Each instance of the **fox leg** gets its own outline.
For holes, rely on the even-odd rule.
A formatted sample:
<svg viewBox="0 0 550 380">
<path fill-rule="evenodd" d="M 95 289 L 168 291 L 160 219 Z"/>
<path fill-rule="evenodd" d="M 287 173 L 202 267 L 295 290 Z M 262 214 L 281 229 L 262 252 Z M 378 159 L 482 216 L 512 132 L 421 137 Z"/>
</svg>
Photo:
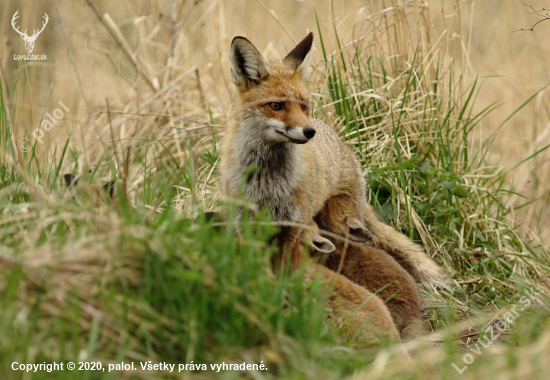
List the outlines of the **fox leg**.
<svg viewBox="0 0 550 380">
<path fill-rule="evenodd" d="M 279 233 L 274 236 L 270 241 L 270 243 L 276 241 L 278 249 L 278 254 L 273 258 L 272 263 L 273 267 L 281 269 L 290 264 L 292 269 L 293 270 L 297 269 L 301 263 L 304 252 L 303 242 L 304 236 L 304 230 L 301 228 L 284 226 Z"/>
<path fill-rule="evenodd" d="M 285 262 L 292 264 L 292 269 L 297 269 L 300 265 L 305 254 L 304 247 L 304 238 L 308 235 L 307 230 L 297 227 L 291 227 L 286 236 L 283 246 L 282 252 L 284 256 Z"/>
</svg>

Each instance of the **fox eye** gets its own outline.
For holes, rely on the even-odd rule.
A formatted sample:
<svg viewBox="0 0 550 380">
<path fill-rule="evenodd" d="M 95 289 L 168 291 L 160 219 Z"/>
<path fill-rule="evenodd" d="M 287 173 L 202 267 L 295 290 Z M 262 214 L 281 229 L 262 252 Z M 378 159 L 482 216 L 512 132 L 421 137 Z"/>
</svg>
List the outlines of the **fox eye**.
<svg viewBox="0 0 550 380">
<path fill-rule="evenodd" d="M 281 102 L 272 102 L 268 104 L 271 109 L 275 111 L 281 111 L 285 109 L 285 104 Z"/>
<path fill-rule="evenodd" d="M 309 110 L 309 106 L 306 104 L 302 104 L 301 107 L 304 112 L 308 111 Z"/>
</svg>

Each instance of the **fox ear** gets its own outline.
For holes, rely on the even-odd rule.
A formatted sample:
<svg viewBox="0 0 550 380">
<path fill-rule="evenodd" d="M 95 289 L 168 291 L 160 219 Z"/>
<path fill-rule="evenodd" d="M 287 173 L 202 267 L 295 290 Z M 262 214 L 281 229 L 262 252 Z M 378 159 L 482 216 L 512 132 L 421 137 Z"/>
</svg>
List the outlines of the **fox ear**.
<svg viewBox="0 0 550 380">
<path fill-rule="evenodd" d="M 283 63 L 298 72 L 300 72 L 302 80 L 304 80 L 308 77 L 311 72 L 311 67 L 310 63 L 311 59 L 313 38 L 314 36 L 312 31 L 283 59 Z"/>
<path fill-rule="evenodd" d="M 317 251 L 325 253 L 329 253 L 334 252 L 336 248 L 335 247 L 333 243 L 329 240 L 319 235 L 314 235 L 312 239 L 312 245 Z"/>
<path fill-rule="evenodd" d="M 354 241 L 360 242 L 364 242 L 370 239 L 370 235 L 368 230 L 365 227 L 359 220 L 355 219 L 351 219 L 348 224 L 348 225 L 350 229 L 350 239 Z"/>
<path fill-rule="evenodd" d="M 264 59 L 259 52 L 250 41 L 243 37 L 235 37 L 232 42 L 230 56 L 232 79 L 235 85 L 241 90 L 249 89 L 269 75 L 269 69 Z"/>
</svg>

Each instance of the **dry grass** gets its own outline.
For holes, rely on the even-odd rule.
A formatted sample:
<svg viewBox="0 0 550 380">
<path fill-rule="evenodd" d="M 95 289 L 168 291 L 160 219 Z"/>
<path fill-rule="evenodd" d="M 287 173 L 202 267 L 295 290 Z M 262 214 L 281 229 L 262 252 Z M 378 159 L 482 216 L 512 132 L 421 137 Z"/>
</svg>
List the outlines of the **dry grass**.
<svg viewBox="0 0 550 380">
<path fill-rule="evenodd" d="M 71 111 L 44 136 L 44 144 L 36 146 L 35 157 L 2 153 L 3 164 L 23 178 L 22 184 L 0 189 L 2 196 L 14 196 L 23 186 L 30 199 L 1 223 L 5 237 L 10 232 L 21 238 L 16 255 L 4 238 L 0 265 L 10 270 L 21 264 L 27 276 L 20 297 L 22 311 L 34 304 L 42 283 L 50 283 L 41 314 L 45 321 L 58 319 L 69 296 L 78 299 L 84 316 L 78 321 L 82 337 L 92 333 L 100 315 L 102 346 L 129 338 L 129 359 L 165 360 L 158 352 L 162 341 L 175 341 L 174 323 L 145 302 L 135 302 L 126 310 L 117 309 L 116 302 L 104 304 L 93 299 L 104 286 L 131 288 L 138 285 L 144 269 L 142 257 L 149 245 L 161 256 L 168 250 L 160 237 L 139 245 L 119 245 L 129 237 L 139 239 L 152 232 L 106 208 L 97 213 L 85 204 L 74 205 L 56 182 L 48 184 L 54 163 L 63 162 L 57 171 L 100 180 L 118 179 L 131 205 L 137 208 L 147 223 L 170 208 L 176 209 L 180 218 L 218 207 L 217 157 L 234 94 L 229 71 L 228 49 L 233 35 L 248 36 L 268 60 L 280 58 L 309 30 L 316 31 L 315 72 L 310 81 L 316 116 L 328 120 L 361 155 L 362 163 L 391 188 L 392 222 L 419 240 L 466 288 L 453 293 L 425 288 L 423 294 L 432 305 L 450 299 L 457 314 L 468 315 L 472 303 L 494 305 L 492 296 L 512 299 L 520 287 L 532 282 L 544 287 L 548 273 L 548 252 L 534 254 L 524 238 L 550 243 L 550 151 L 545 151 L 505 175 L 505 187 L 513 191 L 490 199 L 503 169 L 492 171 L 490 167 L 513 166 L 550 143 L 546 89 L 497 130 L 502 121 L 534 93 L 550 82 L 544 55 L 544 23 L 533 33 L 511 33 L 532 24 L 525 7 L 518 3 L 438 1 L 307 2 L 254 0 L 237 1 L 113 2 L 100 1 L 48 2 L 7 0 L 0 7 L 2 36 L 8 36 L 2 47 L 2 86 L 13 129 L 13 145 L 37 126 L 62 101 Z M 467 90 L 476 76 L 502 75 L 487 79 L 473 103 L 472 116 L 492 103 L 504 103 L 497 111 L 484 115 L 469 135 L 456 134 L 448 146 L 454 151 L 478 148 L 495 132 L 495 140 L 485 161 L 479 156 L 470 157 L 472 167 L 459 173 L 459 185 L 467 189 L 469 199 L 459 204 L 461 223 L 439 233 L 413 205 L 429 201 L 430 194 L 416 192 L 415 176 L 401 175 L 383 177 L 391 169 L 404 173 L 419 154 L 437 164 L 445 154 L 439 132 L 434 127 L 447 116 L 450 124 L 460 125 L 460 110 L 467 110 Z M 35 54 L 47 54 L 49 60 L 25 63 L 10 58 L 24 51 L 22 40 L 11 30 L 9 19 L 19 8 L 23 29 L 39 24 L 42 13 L 50 14 L 50 23 L 37 41 Z M 68 233 L 61 247 L 47 226 L 59 219 L 70 226 L 89 219 L 90 225 L 76 234 Z M 527 342 L 517 357 L 520 361 L 533 355 L 548 355 L 544 347 L 549 335 L 547 329 L 535 343 Z M 151 331 L 154 349 L 141 350 L 140 341 L 122 335 L 143 325 Z M 429 322 L 436 327 L 452 325 L 455 320 L 434 309 Z M 388 363 L 382 351 L 369 376 L 387 376 Z M 494 364 L 466 374 L 473 377 L 495 368 L 506 368 L 506 359 L 500 354 Z M 529 364 L 505 376 L 545 373 Z M 131 327 L 122 332 L 115 319 L 127 312 Z M 334 86 L 339 80 L 347 83 L 345 96 L 334 96 Z M 363 63 L 371 56 L 369 77 L 359 75 Z M 161 178 L 168 184 L 161 192 L 150 184 Z M 454 164 L 462 170 L 469 161 L 461 156 Z M 495 243 L 490 249 L 475 245 L 484 239 Z M 483 284 L 466 283 L 482 272 Z M 324 372 L 312 363 L 310 378 Z M 515 211 L 527 200 L 515 193 L 524 194 L 535 201 Z M 27 210 L 32 202 L 43 202 L 44 208 Z M 503 218 L 493 216 L 494 210 L 510 210 Z M 168 330 L 157 333 L 154 321 L 159 321 Z M 445 364 L 450 356 L 441 355 L 432 362 Z M 249 322 L 258 323 L 251 312 L 243 312 Z M 270 344 L 279 345 L 282 338 L 269 336 Z M 40 243 L 49 232 L 53 240 L 45 244 Z M 59 340 L 48 341 L 54 351 Z M 210 280 L 212 270 L 201 268 Z M 261 242 L 249 241 L 252 246 L 263 247 Z M 28 234 L 22 226 L 37 228 Z M 381 198 L 372 190 L 372 200 Z"/>
<path fill-rule="evenodd" d="M 78 152 L 79 172 L 83 173 L 98 162 L 105 149 L 112 149 L 106 113 L 106 98 L 113 113 L 112 122 L 119 157 L 129 145 L 145 145 L 153 130 L 158 141 L 166 141 L 176 160 L 182 162 L 186 159 L 182 141 L 189 135 L 196 135 L 192 144 L 209 145 L 207 134 L 223 130 L 232 97 L 228 63 L 228 47 L 232 36 L 240 34 L 250 36 L 268 59 L 280 58 L 308 30 L 316 31 L 315 13 L 319 18 L 327 50 L 332 51 L 338 46 L 333 31 L 337 30 L 342 43 L 347 46 L 359 41 L 358 46 L 382 57 L 399 57 L 399 62 L 410 62 L 417 42 L 426 48 L 443 49 L 442 59 L 455 59 L 454 70 L 464 77 L 456 83 L 455 96 L 475 76 L 501 76 L 487 79 L 475 104 L 477 112 L 493 102 L 503 105 L 485 118 L 475 136 L 485 138 L 526 99 L 549 82 L 543 35 L 548 27 L 543 23 L 533 32 L 511 32 L 534 23 L 527 8 L 516 2 L 503 4 L 497 1 L 457 3 L 453 1 L 431 1 L 418 20 L 399 19 L 400 13 L 415 7 L 425 7 L 423 2 L 407 1 L 404 8 L 380 1 L 372 1 L 366 4 L 275 2 L 256 0 L 233 3 L 222 1 L 179 2 L 162 4 L 132 3 L 113 4 L 94 1 L 93 9 L 84 1 L 59 4 L 60 15 L 76 65 L 71 64 L 53 4 L 27 0 L 20 5 L 7 1 L 2 6 L 2 35 L 7 36 L 1 51 L 8 86 L 17 83 L 17 137 L 36 128 L 45 113 L 52 111 L 59 100 L 70 107 L 71 114 L 65 122 L 46 135 L 46 144 L 40 147 L 44 154 L 71 136 L 71 146 Z M 547 92 L 543 91 L 498 131 L 490 160 L 495 164 L 513 165 L 549 143 L 547 116 Z M 525 222 L 525 232 L 549 242 L 550 212 L 548 208 L 548 151 L 508 174 L 514 190 L 538 201 L 512 214 L 511 221 Z M 23 51 L 23 41 L 12 33 L 9 21 L 15 9 L 20 9 L 22 25 L 36 25 L 44 12 L 50 12 L 50 24 L 38 39 L 35 52 L 48 52 L 48 60 L 22 65 L 9 57 Z M 141 168 L 134 166 L 129 187 L 142 184 Z M 512 195 L 508 201 L 510 207 L 522 205 L 525 201 Z M 188 196 L 212 191 L 205 189 L 186 189 Z M 543 7 L 544 1 L 532 1 L 533 7 Z M 76 69 L 80 73 L 82 88 L 77 84 Z M 208 177 L 199 167 L 197 177 Z M 320 61 L 319 44 L 315 60 Z"/>
<path fill-rule="evenodd" d="M 532 10 L 517 1 L 503 2 L 496 0 L 464 2 L 462 8 L 457 8 L 455 1 L 431 2 L 435 15 L 440 12 L 456 17 L 448 18 L 438 17 L 433 20 L 438 29 L 446 28 L 455 33 L 457 38 L 463 37 L 464 44 L 457 43 L 455 51 L 458 57 L 467 57 L 462 62 L 462 71 L 467 78 L 487 77 L 476 103 L 476 109 L 480 110 L 493 103 L 500 104 L 498 110 L 485 117 L 479 134 L 480 138 L 487 138 L 491 133 L 496 132 L 495 145 L 491 152 L 491 162 L 495 165 L 513 166 L 536 151 L 550 144 L 548 115 L 549 91 L 545 89 L 539 93 L 535 99 L 513 117 L 497 131 L 497 127 L 529 97 L 546 86 L 550 81 L 548 56 L 550 52 L 544 38 L 550 31 L 550 24 L 546 22 L 539 24 L 533 32 L 516 32 L 522 28 L 530 28 L 540 18 L 530 14 Z M 537 201 L 514 213 L 510 220 L 525 223 L 524 233 L 528 233 L 550 245 L 550 211 L 549 207 L 550 161 L 550 152 L 546 151 L 537 158 L 512 171 L 508 177 L 515 191 Z M 525 199 L 512 195 L 508 201 L 509 207 L 517 207 L 525 203 Z M 541 0 L 523 1 L 537 9 L 547 6 L 547 2 Z M 461 18 L 463 26 L 458 26 Z"/>
</svg>

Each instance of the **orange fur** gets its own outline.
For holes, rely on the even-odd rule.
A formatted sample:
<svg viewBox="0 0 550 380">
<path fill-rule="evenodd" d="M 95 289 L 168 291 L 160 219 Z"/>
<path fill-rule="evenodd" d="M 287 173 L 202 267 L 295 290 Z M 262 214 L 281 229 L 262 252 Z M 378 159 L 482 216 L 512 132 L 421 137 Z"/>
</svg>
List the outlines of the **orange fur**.
<svg viewBox="0 0 550 380">
<path fill-rule="evenodd" d="M 354 210 L 354 217 L 347 220 L 353 241 L 367 241 L 390 254 L 418 281 L 442 285 L 446 283 L 444 272 L 420 247 L 398 231 L 380 221 L 373 208 L 366 201 L 366 183 L 358 159 L 342 139 L 335 134 L 331 127 L 318 120 L 309 117 L 309 106 L 310 94 L 305 85 L 305 79 L 310 69 L 309 62 L 314 35 L 310 34 L 281 61 L 268 64 L 254 46 L 245 38 L 237 37 L 233 40 L 230 53 L 232 78 L 238 90 L 238 95 L 233 107 L 226 135 L 223 141 L 220 167 L 222 192 L 231 197 L 242 195 L 262 207 L 270 207 L 274 220 L 307 224 L 322 210 L 329 197 L 345 194 L 350 196 L 350 205 Z M 286 227 L 278 238 L 282 252 L 288 255 L 294 265 L 298 265 L 301 255 L 293 250 L 300 232 L 298 228 Z M 244 178 L 251 164 L 255 166 L 248 178 Z"/>
<path fill-rule="evenodd" d="M 402 337 L 414 337 L 420 332 L 422 323 L 420 310 L 421 302 L 417 287 L 414 280 L 408 272 L 404 269 L 387 253 L 379 249 L 369 246 L 364 243 L 348 242 L 329 238 L 336 248 L 328 257 L 324 265 L 328 268 L 341 274 L 357 284 L 373 292 L 379 291 L 378 296 L 384 300 Z M 316 220 L 321 228 L 337 234 L 345 238 L 349 236 L 349 230 L 345 219 L 349 217 L 349 196 L 337 196 L 328 200 L 326 206 L 316 218 Z"/>
<path fill-rule="evenodd" d="M 303 81 L 309 69 L 308 63 L 313 37 L 311 33 L 280 62 L 267 64 L 253 45 L 243 37 L 237 37 L 233 40 L 231 50 L 232 76 L 239 93 L 234 105 L 226 135 L 223 141 L 220 167 L 222 192 L 234 198 L 243 192 L 247 199 L 255 202 L 261 207 L 270 207 L 274 220 L 308 224 L 321 209 L 328 198 L 343 193 L 351 195 L 358 209 L 365 210 L 365 183 L 358 160 L 340 137 L 327 125 L 318 120 L 309 118 L 309 93 Z M 301 255 L 292 253 L 301 230 L 291 227 L 284 229 L 278 240 L 283 252 L 289 256 L 294 265 L 298 265 Z M 243 178 L 251 165 L 257 166 L 243 182 Z"/>
<path fill-rule="evenodd" d="M 400 336 L 389 309 L 381 298 L 366 288 L 360 286 L 342 275 L 314 262 L 309 261 L 305 275 L 305 282 L 310 282 L 316 277 L 326 280 L 332 280 L 326 285 L 325 290 L 330 290 L 330 297 L 327 304 L 329 311 L 326 317 L 328 321 L 332 322 L 339 326 L 344 328 L 350 338 L 355 338 L 357 344 L 361 347 L 367 347 L 380 344 L 380 338 L 384 337 L 395 341 L 399 340 Z M 326 239 L 319 236 L 315 223 L 311 223 L 312 229 L 303 231 L 300 240 L 315 248 L 329 251 L 334 249 L 334 245 Z M 399 343 L 400 358 L 406 363 L 412 366 L 412 362 L 405 348 Z M 341 325 L 346 320 L 346 326 Z"/>
</svg>

